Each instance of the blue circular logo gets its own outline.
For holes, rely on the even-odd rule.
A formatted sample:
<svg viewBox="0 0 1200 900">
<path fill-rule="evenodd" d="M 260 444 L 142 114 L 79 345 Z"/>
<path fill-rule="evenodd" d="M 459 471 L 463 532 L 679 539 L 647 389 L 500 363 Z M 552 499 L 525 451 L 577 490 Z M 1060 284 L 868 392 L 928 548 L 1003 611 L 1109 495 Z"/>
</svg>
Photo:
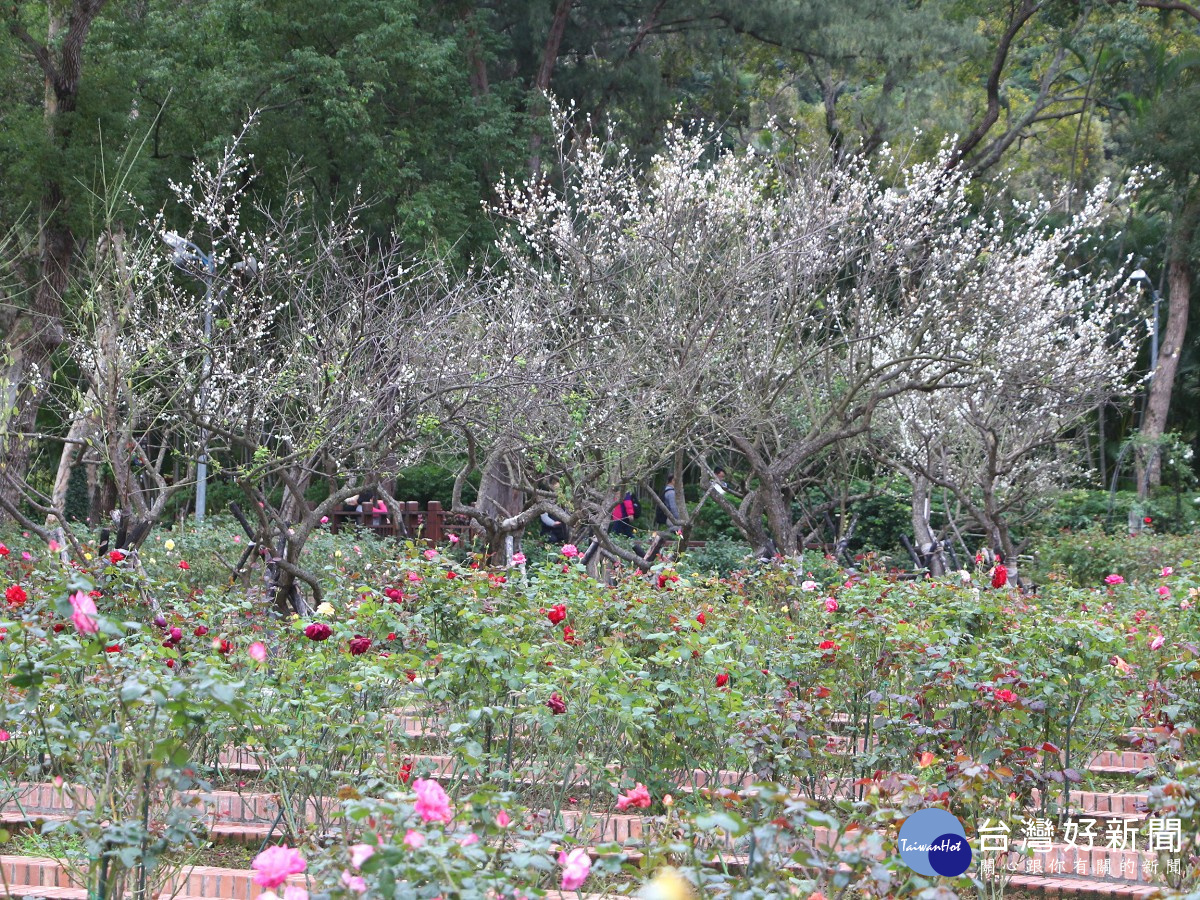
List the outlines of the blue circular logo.
<svg viewBox="0 0 1200 900">
<path fill-rule="evenodd" d="M 969 867 L 972 857 L 963 825 L 954 815 L 942 809 L 931 808 L 917 811 L 908 817 L 901 826 L 898 838 L 898 848 L 902 861 L 915 872 L 929 877 L 962 875 Z"/>
</svg>

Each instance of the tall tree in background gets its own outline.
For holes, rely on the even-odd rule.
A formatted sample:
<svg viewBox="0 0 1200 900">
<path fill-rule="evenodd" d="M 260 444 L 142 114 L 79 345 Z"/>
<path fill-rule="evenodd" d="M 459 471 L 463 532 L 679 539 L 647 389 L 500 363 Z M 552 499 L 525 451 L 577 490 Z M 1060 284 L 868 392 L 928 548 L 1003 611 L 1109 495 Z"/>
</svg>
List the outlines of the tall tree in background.
<svg viewBox="0 0 1200 900">
<path fill-rule="evenodd" d="M 8 32 L 37 64 L 45 83 L 43 110 L 46 152 L 38 202 L 38 257 L 31 305 L 20 313 L 5 339 L 0 376 L 0 470 L 23 480 L 27 472 L 32 448 L 30 439 L 39 406 L 36 391 L 52 377 L 51 358 L 63 340 L 63 306 L 76 240 L 69 216 L 65 171 L 60 161 L 74 139 L 88 34 L 108 0 L 51 0 L 47 4 L 15 2 L 8 10 Z M 0 480 L 0 495 L 15 501 L 8 478 Z M 39 23 L 46 28 L 44 41 L 31 32 Z"/>
</svg>

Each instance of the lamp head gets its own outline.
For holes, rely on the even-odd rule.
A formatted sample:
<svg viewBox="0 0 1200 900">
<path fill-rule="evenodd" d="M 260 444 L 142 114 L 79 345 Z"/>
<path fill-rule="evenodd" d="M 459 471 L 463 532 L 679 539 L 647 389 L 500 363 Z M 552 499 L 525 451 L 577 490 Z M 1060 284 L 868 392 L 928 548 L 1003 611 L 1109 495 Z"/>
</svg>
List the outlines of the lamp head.
<svg viewBox="0 0 1200 900">
<path fill-rule="evenodd" d="M 1148 285 L 1151 284 L 1150 278 L 1144 269 L 1139 268 L 1130 274 L 1129 281 Z"/>
</svg>

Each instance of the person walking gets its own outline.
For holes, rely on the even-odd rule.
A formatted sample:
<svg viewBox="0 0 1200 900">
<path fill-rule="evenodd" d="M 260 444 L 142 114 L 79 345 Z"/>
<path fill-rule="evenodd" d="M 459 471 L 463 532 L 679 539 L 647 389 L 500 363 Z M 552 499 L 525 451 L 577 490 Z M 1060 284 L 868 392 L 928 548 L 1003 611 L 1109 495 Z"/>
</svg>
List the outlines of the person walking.
<svg viewBox="0 0 1200 900">
<path fill-rule="evenodd" d="M 633 522 L 638 513 L 637 504 L 631 492 L 627 491 L 624 495 L 612 508 L 610 525 L 609 530 L 610 534 L 615 534 L 632 537 L 633 533 Z"/>
<path fill-rule="evenodd" d="M 666 512 L 661 508 L 657 509 L 656 524 L 661 525 L 679 522 L 679 515 L 674 482 L 676 477 L 672 474 L 668 474 L 662 496 L 663 504 L 666 508 Z"/>
</svg>

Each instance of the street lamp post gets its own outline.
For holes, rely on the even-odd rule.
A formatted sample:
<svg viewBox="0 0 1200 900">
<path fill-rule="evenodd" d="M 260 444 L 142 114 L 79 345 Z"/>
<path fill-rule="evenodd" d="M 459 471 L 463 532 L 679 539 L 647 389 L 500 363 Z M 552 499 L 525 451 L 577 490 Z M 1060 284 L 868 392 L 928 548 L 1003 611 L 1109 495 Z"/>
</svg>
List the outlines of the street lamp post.
<svg viewBox="0 0 1200 900">
<path fill-rule="evenodd" d="M 197 245 L 173 232 L 163 232 L 162 240 L 174 251 L 174 263 L 181 268 L 189 261 L 200 263 L 203 267 L 202 279 L 205 285 L 203 335 L 205 350 L 202 367 L 199 403 L 202 416 L 207 405 L 208 383 L 212 366 L 210 344 L 212 325 L 212 298 L 215 275 L 215 261 L 212 255 L 204 253 Z M 195 519 L 197 524 L 203 523 L 206 510 L 207 478 L 207 450 L 208 430 L 202 426 L 200 434 L 200 451 L 197 463 L 197 481 Z"/>
<path fill-rule="evenodd" d="M 1150 392 L 1157 374 L 1160 322 L 1159 310 L 1161 297 L 1160 292 L 1154 285 L 1144 269 L 1139 268 L 1130 275 L 1129 280 L 1151 291 L 1153 306 L 1150 370 L 1149 374 L 1146 400 L 1143 406 L 1141 420 L 1143 425 L 1149 402 Z M 1152 452 L 1146 463 L 1144 476 L 1145 480 L 1145 494 L 1149 494 L 1150 482 L 1154 456 L 1158 453 L 1157 446 Z M 1142 491 L 1142 487 L 1139 483 L 1139 497 Z"/>
</svg>

